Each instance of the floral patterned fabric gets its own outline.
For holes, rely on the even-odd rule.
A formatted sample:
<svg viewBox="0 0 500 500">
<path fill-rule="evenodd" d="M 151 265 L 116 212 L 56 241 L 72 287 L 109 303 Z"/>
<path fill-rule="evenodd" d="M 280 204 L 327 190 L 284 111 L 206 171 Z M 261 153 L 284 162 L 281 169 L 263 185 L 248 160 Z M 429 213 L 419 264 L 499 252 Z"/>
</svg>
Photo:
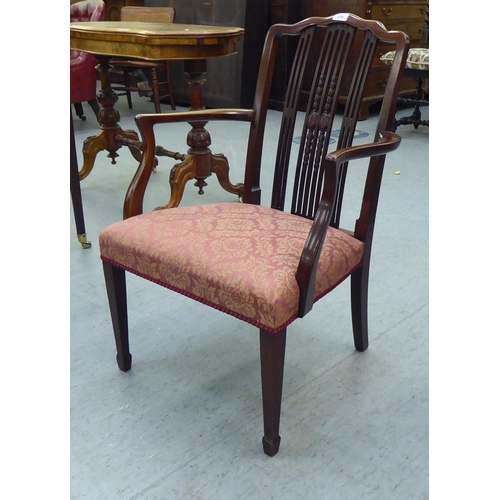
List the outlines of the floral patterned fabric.
<svg viewBox="0 0 500 500">
<path fill-rule="evenodd" d="M 406 68 L 413 69 L 425 70 L 429 70 L 429 49 L 425 48 L 413 48 L 415 49 L 410 49 L 408 55 L 406 63 Z M 393 63 L 395 51 L 391 51 L 381 56 L 381 60 L 386 64 L 390 65 Z"/>
<path fill-rule="evenodd" d="M 160 210 L 130 218 L 112 225 L 100 233 L 101 258 L 119 267 L 230 314 L 272 333 L 280 331 L 297 317 L 299 292 L 295 276 L 301 253 L 312 223 L 306 219 L 276 210 L 252 204 L 227 203 Z M 315 296 L 316 301 L 346 278 L 361 264 L 365 244 L 340 231 L 329 227 L 318 268 Z"/>
</svg>

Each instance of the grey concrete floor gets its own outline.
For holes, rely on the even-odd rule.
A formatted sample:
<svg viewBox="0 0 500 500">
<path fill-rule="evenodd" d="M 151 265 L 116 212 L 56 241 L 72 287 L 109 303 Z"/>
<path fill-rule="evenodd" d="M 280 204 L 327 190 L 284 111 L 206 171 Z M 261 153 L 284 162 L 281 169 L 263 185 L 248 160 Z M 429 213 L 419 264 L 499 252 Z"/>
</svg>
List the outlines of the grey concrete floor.
<svg viewBox="0 0 500 500">
<path fill-rule="evenodd" d="M 281 423 L 282 442 L 279 454 L 272 459 L 263 454 L 258 335 L 256 328 L 134 276 L 128 276 L 130 337 L 133 366 L 127 374 L 118 369 L 98 247 L 98 234 L 104 227 L 121 219 L 123 199 L 137 164 L 124 148 L 114 166 L 104 153 L 99 153 L 93 172 L 81 183 L 87 235 L 93 248 L 83 249 L 77 240 L 71 211 L 71 499 L 340 499 L 421 500 L 429 497 L 428 422 L 428 243 L 429 129 L 406 126 L 397 129 L 403 140 L 399 149 L 388 157 L 382 188 L 372 256 L 369 307 L 370 347 L 364 354 L 354 351 L 351 331 L 348 282 L 318 302 L 310 314 L 289 326 Z M 213 153 L 223 152 L 229 159 L 232 182 L 242 182 L 248 125 L 209 123 Z M 169 201 L 168 177 L 175 160 L 162 158 L 146 192 L 145 212 Z M 237 200 L 221 189 L 213 176 L 203 197 L 188 183 L 182 205 Z M 170 150 L 184 151 L 188 125 L 158 127 L 158 143 Z M 128 110 L 123 96 L 118 103 L 122 128 L 136 128 L 133 119 L 136 113 L 153 112 L 153 105 L 145 98 L 134 97 L 134 110 Z M 97 131 L 96 119 L 86 104 L 86 122 L 73 118 L 80 165 L 83 140 Z M 270 110 L 266 138 L 264 183 L 273 160 L 271 149 L 277 138 L 280 112 Z M 374 119 L 358 122 L 359 131 L 373 133 Z M 345 217 L 347 225 L 355 215 L 347 202 Z M 352 186 L 360 177 L 352 167 Z"/>
</svg>

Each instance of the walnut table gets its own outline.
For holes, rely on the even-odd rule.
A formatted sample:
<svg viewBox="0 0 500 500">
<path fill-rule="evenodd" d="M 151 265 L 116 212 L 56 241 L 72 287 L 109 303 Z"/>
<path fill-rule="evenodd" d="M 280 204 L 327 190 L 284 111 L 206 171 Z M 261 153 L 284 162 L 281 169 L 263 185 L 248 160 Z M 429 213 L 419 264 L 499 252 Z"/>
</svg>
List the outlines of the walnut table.
<svg viewBox="0 0 500 500">
<path fill-rule="evenodd" d="M 110 60 L 117 57 L 136 58 L 146 60 L 183 60 L 191 91 L 191 110 L 203 109 L 201 88 L 205 81 L 203 77 L 207 67 L 207 59 L 225 56 L 236 53 L 238 41 L 242 40 L 244 32 L 243 28 L 195 25 L 111 21 L 103 22 L 70 23 L 70 49 L 92 53 L 97 60 L 101 81 L 101 89 L 98 99 L 102 109 L 99 114 L 100 132 L 96 135 L 85 140 L 83 148 L 83 164 L 79 174 L 82 180 L 92 171 L 96 156 L 100 151 L 107 150 L 113 164 L 122 145 L 127 145 L 138 162 L 142 159 L 141 144 L 135 130 L 122 130 L 118 123 L 120 116 L 114 105 L 118 99 L 111 87 L 109 75 L 111 67 Z M 204 180 L 215 171 L 222 187 L 233 194 L 241 195 L 243 184 L 232 185 L 229 181 L 229 166 L 224 155 L 213 155 L 208 147 L 212 140 L 205 128 L 206 122 L 189 123 L 193 127 L 188 135 L 187 142 L 189 149 L 187 155 L 167 152 L 168 156 L 184 160 L 173 168 L 170 179 L 172 192 L 170 200 L 164 208 L 176 207 L 180 202 L 186 182 L 194 177 L 201 195 L 205 184 Z M 128 195 L 132 190 L 129 186 L 124 207 L 124 218 L 142 213 L 142 206 Z"/>
</svg>

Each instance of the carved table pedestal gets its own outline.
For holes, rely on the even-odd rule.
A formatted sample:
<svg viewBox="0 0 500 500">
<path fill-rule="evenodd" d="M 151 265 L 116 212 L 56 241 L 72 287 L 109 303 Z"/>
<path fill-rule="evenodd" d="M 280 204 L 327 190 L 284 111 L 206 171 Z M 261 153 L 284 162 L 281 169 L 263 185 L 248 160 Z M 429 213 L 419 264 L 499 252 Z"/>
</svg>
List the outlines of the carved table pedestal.
<svg viewBox="0 0 500 500">
<path fill-rule="evenodd" d="M 106 149 L 114 165 L 118 156 L 117 152 L 123 145 L 127 146 L 136 160 L 140 162 L 142 158 L 142 145 L 135 130 L 122 130 L 119 124 L 120 115 L 114 106 L 118 98 L 111 88 L 109 76 L 111 58 L 122 57 L 143 59 L 152 61 L 165 60 L 183 60 L 190 87 L 192 110 L 203 109 L 202 87 L 207 66 L 207 59 L 235 54 L 237 42 L 243 38 L 244 29 L 240 28 L 175 24 L 127 22 L 88 22 L 84 23 L 70 23 L 70 48 L 95 54 L 101 79 L 101 90 L 97 100 L 102 108 L 99 114 L 100 132 L 84 141 L 83 152 L 84 161 L 79 174 L 81 180 L 89 175 L 94 165 L 96 155 Z M 229 165 L 224 155 L 214 155 L 209 148 L 211 142 L 210 135 L 205 127 L 206 122 L 189 123 L 193 127 L 187 136 L 188 152 L 184 155 L 163 150 L 164 154 L 183 161 L 173 167 L 170 178 L 171 192 L 170 200 L 163 208 L 171 208 L 179 205 L 187 181 L 194 178 L 201 195 L 206 184 L 205 179 L 215 172 L 221 186 L 231 193 L 242 195 L 243 184 L 232 185 L 229 179 Z M 143 192 L 135 190 L 133 196 L 129 196 L 130 188 L 125 199 L 123 218 L 142 213 L 142 198 Z"/>
</svg>

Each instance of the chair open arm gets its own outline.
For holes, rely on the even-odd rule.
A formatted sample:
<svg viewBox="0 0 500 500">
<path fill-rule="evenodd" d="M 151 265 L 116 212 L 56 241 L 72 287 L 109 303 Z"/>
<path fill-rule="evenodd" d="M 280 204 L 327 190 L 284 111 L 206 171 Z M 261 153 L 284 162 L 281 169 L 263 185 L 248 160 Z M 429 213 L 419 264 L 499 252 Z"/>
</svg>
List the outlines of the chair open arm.
<svg viewBox="0 0 500 500">
<path fill-rule="evenodd" d="M 325 158 L 325 181 L 322 195 L 318 210 L 303 249 L 297 270 L 296 277 L 300 292 L 298 317 L 303 317 L 313 308 L 316 280 L 316 273 L 325 236 L 331 220 L 334 207 L 341 166 L 348 161 L 384 155 L 398 148 L 401 140 L 400 136 L 391 132 L 385 131 L 380 133 L 380 142 L 343 148 L 329 154 Z"/>
<path fill-rule="evenodd" d="M 238 109 L 226 108 L 228 109 L 202 110 L 185 112 L 152 114 L 140 114 L 136 116 L 135 120 L 142 139 L 142 148 L 143 154 L 137 170 L 130 184 L 125 197 L 123 214 L 125 218 L 143 213 L 143 201 L 148 182 L 154 167 L 156 155 L 156 141 L 154 131 L 154 126 L 159 124 L 174 123 L 206 123 L 209 121 L 238 121 L 251 122 L 254 118 L 254 111 L 247 109 Z"/>
</svg>

